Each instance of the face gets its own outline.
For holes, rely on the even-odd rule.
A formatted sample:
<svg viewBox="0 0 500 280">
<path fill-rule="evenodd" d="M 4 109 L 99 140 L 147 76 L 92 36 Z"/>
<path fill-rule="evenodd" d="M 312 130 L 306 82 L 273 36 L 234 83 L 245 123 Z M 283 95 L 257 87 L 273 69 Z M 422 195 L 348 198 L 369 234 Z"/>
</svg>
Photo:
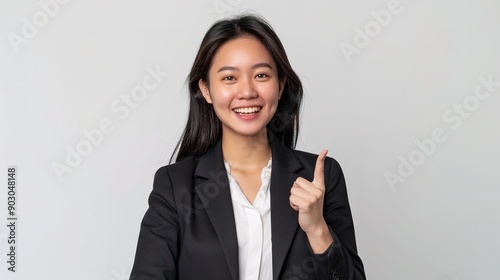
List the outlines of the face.
<svg viewBox="0 0 500 280">
<path fill-rule="evenodd" d="M 253 37 L 242 37 L 230 41 L 221 46 L 213 58 L 211 67 L 209 71 L 209 84 L 200 79 L 199 86 L 207 103 L 212 104 L 215 112 L 222 124 L 224 134 L 234 133 L 245 136 L 253 136 L 263 132 L 276 111 L 285 81 L 280 81 L 278 77 L 277 68 L 273 59 L 262 43 Z"/>
</svg>

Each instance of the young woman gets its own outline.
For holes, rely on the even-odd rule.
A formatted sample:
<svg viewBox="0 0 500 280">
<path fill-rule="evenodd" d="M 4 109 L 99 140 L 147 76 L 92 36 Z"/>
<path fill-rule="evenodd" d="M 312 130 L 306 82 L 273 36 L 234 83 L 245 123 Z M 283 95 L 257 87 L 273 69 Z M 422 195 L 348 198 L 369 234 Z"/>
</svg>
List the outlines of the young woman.
<svg viewBox="0 0 500 280">
<path fill-rule="evenodd" d="M 206 33 L 189 75 L 190 109 L 186 127 L 172 158 L 176 155 L 176 163 L 160 168 L 156 173 L 147 211 L 142 221 L 135 259 L 130 280 L 158 279 L 260 280 L 275 279 L 330 279 L 355 280 L 365 279 L 363 264 L 357 253 L 353 223 L 343 174 L 339 165 L 335 160 L 326 156 L 326 149 L 318 155 L 294 150 L 299 130 L 299 114 L 303 91 L 300 80 L 291 67 L 281 42 L 269 24 L 253 14 L 216 22 Z"/>
</svg>

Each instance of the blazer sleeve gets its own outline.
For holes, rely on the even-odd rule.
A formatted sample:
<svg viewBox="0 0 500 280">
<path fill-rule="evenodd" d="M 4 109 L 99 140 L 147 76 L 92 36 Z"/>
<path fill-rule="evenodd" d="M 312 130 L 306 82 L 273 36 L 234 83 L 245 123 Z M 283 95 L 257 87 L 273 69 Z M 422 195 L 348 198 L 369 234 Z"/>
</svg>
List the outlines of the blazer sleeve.
<svg viewBox="0 0 500 280">
<path fill-rule="evenodd" d="M 154 178 L 153 189 L 149 196 L 148 202 L 149 206 L 142 220 L 140 230 L 134 263 L 131 274 L 130 280 L 173 280 L 177 278 L 177 270 L 176 266 L 179 250 L 179 229 L 178 216 L 175 204 L 171 181 L 166 167 L 162 167 L 156 173 Z"/>
<path fill-rule="evenodd" d="M 328 172 L 325 167 L 325 178 L 326 186 L 324 206 L 324 214 L 325 220 L 329 227 L 334 241 L 324 253 L 315 255 L 315 258 L 322 264 L 318 266 L 316 278 L 321 279 L 354 280 L 365 280 L 366 278 L 362 261 L 358 255 L 352 216 L 348 200 L 346 185 L 343 173 L 339 164 L 335 159 L 329 158 L 331 164 Z"/>
</svg>

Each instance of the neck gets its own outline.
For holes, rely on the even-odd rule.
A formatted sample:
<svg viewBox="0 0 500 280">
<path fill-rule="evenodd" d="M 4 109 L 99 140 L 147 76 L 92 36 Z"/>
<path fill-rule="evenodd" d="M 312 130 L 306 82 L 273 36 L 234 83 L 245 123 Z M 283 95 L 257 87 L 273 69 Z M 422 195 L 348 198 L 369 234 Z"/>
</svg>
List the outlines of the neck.
<svg viewBox="0 0 500 280">
<path fill-rule="evenodd" d="M 222 147 L 223 157 L 230 165 L 232 170 L 240 169 L 244 170 L 253 169 L 257 169 L 259 170 L 266 166 L 272 154 L 270 145 L 267 138 L 267 133 L 266 129 L 264 129 L 256 135 L 250 136 L 245 136 L 229 132 L 222 132 Z"/>
</svg>

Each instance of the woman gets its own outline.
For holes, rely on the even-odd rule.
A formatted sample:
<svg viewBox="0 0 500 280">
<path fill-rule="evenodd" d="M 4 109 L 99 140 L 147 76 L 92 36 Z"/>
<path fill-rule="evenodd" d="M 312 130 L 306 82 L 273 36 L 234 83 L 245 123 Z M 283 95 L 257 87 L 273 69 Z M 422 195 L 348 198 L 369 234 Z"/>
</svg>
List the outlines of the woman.
<svg viewBox="0 0 500 280">
<path fill-rule="evenodd" d="M 156 173 L 147 211 L 142 222 L 131 280 L 159 279 L 238 279 L 242 280 L 281 279 L 365 279 L 363 264 L 357 254 L 353 224 L 343 175 L 339 165 L 334 159 L 326 157 L 326 150 L 317 155 L 294 150 L 299 129 L 299 113 L 303 92 L 301 82 L 291 67 L 281 42 L 270 26 L 261 18 L 250 15 L 219 21 L 208 30 L 202 42 L 189 75 L 190 109 L 186 127 L 172 158 L 177 154 L 176 163 L 160 168 Z"/>
</svg>

